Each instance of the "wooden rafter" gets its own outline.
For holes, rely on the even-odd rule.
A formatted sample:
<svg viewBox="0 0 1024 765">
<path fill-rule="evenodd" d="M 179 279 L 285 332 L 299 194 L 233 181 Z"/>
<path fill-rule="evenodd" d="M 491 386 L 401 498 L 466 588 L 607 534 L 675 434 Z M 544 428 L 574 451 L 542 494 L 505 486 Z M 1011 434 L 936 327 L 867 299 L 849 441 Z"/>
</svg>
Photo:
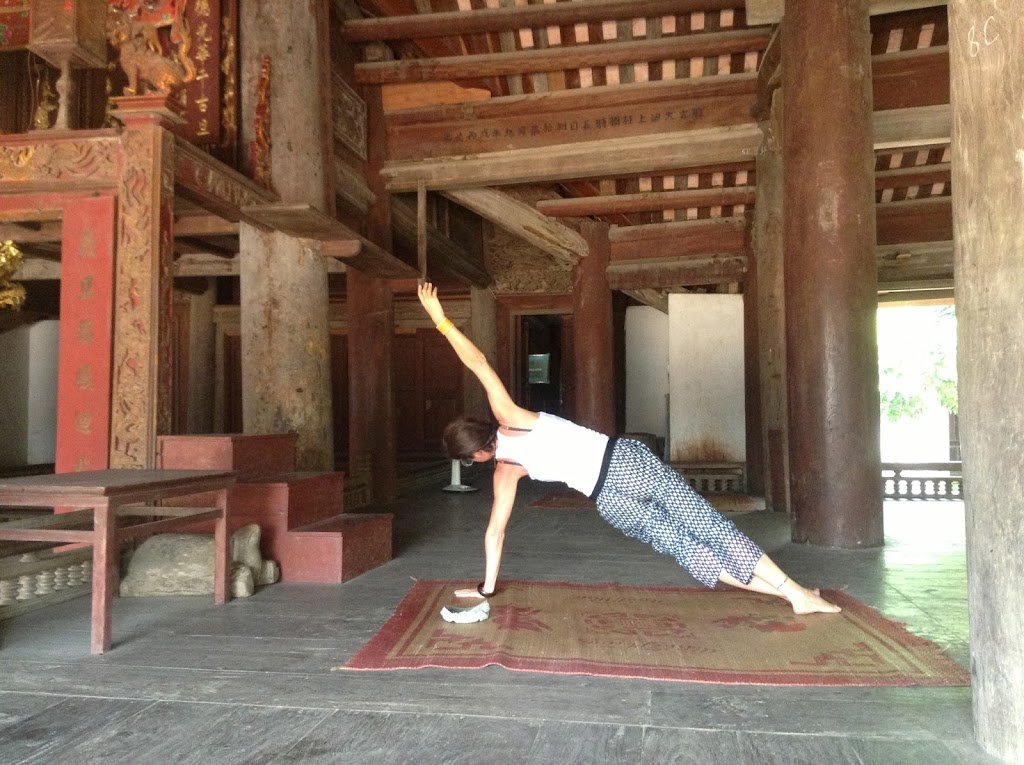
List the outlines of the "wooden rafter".
<svg viewBox="0 0 1024 765">
<path fill-rule="evenodd" d="M 754 186 L 738 186 L 639 193 L 538 201 L 536 206 L 539 211 L 551 217 L 580 217 L 600 215 L 620 214 L 721 206 L 748 205 L 753 204 L 755 196 Z"/>
<path fill-rule="evenodd" d="M 458 160 L 440 159 L 417 162 L 388 163 L 381 172 L 391 191 L 414 191 L 421 178 L 429 189 L 453 189 L 483 186 L 494 186 L 641 173 L 654 173 L 682 168 L 740 161 L 754 158 L 762 136 L 756 125 L 749 124 L 621 139 L 612 139 L 567 145 L 460 156 Z"/>
<path fill-rule="evenodd" d="M 606 278 L 610 289 L 626 291 L 642 289 L 673 289 L 684 287 L 737 282 L 743 280 L 748 261 L 744 255 L 727 254 L 684 258 L 670 257 L 640 261 L 627 260 L 610 263 L 606 269 Z"/>
<path fill-rule="evenodd" d="M 875 190 L 907 188 L 913 186 L 926 186 L 938 183 L 951 183 L 951 163 L 931 164 L 876 172 L 875 179 Z"/>
<path fill-rule="evenodd" d="M 609 232 L 611 261 L 698 257 L 728 254 L 744 254 L 747 246 L 746 218 L 738 217 L 703 219 L 625 227 L 612 227 Z"/>
<path fill-rule="evenodd" d="M 529 205 L 505 193 L 492 189 L 465 189 L 443 192 L 446 197 L 521 238 L 551 255 L 562 264 L 574 265 L 589 252 L 587 243 L 576 231 L 560 223 L 550 220 Z"/>
<path fill-rule="evenodd" d="M 637 18 L 653 18 L 661 16 L 677 16 L 697 12 L 711 12 L 742 7 L 743 0 L 646 0 L 640 5 L 634 0 L 589 0 L 589 2 L 562 2 L 542 5 L 396 16 L 347 21 L 342 30 L 342 38 L 350 42 L 364 42 L 406 39 L 421 39 L 490 32 L 508 32 L 525 29 Z"/>
<path fill-rule="evenodd" d="M 952 202 L 950 197 L 935 198 L 885 203 L 876 205 L 877 245 L 895 245 L 918 242 L 942 242 L 952 240 L 953 236 L 952 223 Z"/>
<path fill-rule="evenodd" d="M 741 30 L 683 35 L 648 40 L 559 47 L 510 53 L 485 54 L 356 64 L 355 79 L 360 84 L 381 84 L 451 80 L 566 70 L 652 61 L 676 60 L 764 50 L 770 35 L 762 29 Z"/>
<path fill-rule="evenodd" d="M 784 15 L 784 0 L 746 0 L 745 3 L 748 25 L 775 24 L 780 22 Z M 877 15 L 895 13 L 941 5 L 946 5 L 946 0 L 871 0 L 869 6 L 869 15 Z"/>
<path fill-rule="evenodd" d="M 873 104 L 876 111 L 903 108 L 948 104 L 950 96 L 950 74 L 948 45 L 875 55 L 872 59 Z"/>
</svg>

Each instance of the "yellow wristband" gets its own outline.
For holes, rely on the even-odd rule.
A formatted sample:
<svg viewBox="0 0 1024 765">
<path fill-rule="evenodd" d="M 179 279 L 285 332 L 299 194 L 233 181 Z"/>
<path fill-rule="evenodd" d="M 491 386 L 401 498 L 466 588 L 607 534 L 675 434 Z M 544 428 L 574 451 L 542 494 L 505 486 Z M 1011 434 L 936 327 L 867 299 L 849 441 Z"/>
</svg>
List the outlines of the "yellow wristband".
<svg viewBox="0 0 1024 765">
<path fill-rule="evenodd" d="M 436 325 L 436 329 L 443 335 L 445 335 L 454 327 L 454 323 L 450 319 L 446 318 L 443 321 Z"/>
</svg>

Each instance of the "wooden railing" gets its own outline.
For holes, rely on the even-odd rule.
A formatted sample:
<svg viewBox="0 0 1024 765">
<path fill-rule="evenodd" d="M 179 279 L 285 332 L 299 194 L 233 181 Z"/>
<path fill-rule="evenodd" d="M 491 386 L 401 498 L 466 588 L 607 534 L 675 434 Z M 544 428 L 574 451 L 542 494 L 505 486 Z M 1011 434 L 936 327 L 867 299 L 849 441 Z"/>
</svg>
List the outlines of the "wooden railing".
<svg viewBox="0 0 1024 765">
<path fill-rule="evenodd" d="M 715 493 L 744 493 L 746 490 L 745 463 L 701 463 L 669 462 L 670 466 L 684 477 L 696 491 L 702 494 Z"/>
<path fill-rule="evenodd" d="M 962 462 L 936 462 L 934 463 L 882 463 L 883 495 L 885 499 L 896 500 L 963 500 Z"/>
</svg>

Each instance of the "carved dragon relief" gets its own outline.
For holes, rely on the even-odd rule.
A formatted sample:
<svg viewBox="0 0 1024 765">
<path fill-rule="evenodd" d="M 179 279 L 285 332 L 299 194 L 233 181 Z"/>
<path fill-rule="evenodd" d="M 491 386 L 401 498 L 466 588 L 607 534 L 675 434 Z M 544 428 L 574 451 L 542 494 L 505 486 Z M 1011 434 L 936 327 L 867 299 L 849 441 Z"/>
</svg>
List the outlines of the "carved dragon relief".
<svg viewBox="0 0 1024 765">
<path fill-rule="evenodd" d="M 175 89 L 195 78 L 196 68 L 190 57 L 191 36 L 184 14 L 187 0 L 178 0 L 169 22 L 165 23 L 145 19 L 132 2 L 121 0 L 116 4 L 112 4 L 108 21 L 108 38 L 119 53 L 119 63 L 129 81 L 123 93 L 136 96 L 155 93 L 167 96 Z M 172 48 L 176 46 L 178 50 L 168 55 L 165 51 L 160 32 L 163 27 L 168 27 L 168 39 Z"/>
<path fill-rule="evenodd" d="M 65 183 L 84 182 L 109 184 L 116 182 L 119 173 L 120 147 L 117 137 L 87 138 L 29 144 L 3 144 L 0 138 L 0 183 L 17 182 L 56 182 Z"/>
</svg>

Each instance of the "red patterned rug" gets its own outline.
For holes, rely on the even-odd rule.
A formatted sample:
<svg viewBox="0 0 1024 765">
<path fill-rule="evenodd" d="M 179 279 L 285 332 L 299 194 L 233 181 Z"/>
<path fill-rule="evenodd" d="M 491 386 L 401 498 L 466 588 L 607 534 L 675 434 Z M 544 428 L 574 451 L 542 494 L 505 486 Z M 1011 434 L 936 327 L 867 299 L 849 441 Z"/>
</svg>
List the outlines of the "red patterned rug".
<svg viewBox="0 0 1024 765">
<path fill-rule="evenodd" d="M 737 590 L 516 581 L 503 582 L 492 600 L 489 620 L 472 624 L 451 624 L 442 620 L 438 610 L 451 601 L 453 588 L 473 585 L 469 582 L 420 580 L 411 589 L 389 621 L 345 666 L 336 669 L 370 670 L 436 667 L 467 669 L 498 665 L 512 670 L 734 684 L 834 686 L 969 686 L 969 673 L 942 653 L 935 644 L 916 636 L 840 591 L 828 590 L 822 594 L 843 607 L 842 614 L 798 616 L 780 599 Z"/>
<path fill-rule="evenodd" d="M 528 506 L 538 508 L 583 509 L 596 509 L 595 502 L 578 491 L 565 487 L 560 487 L 550 491 L 541 497 L 532 501 Z M 716 493 L 702 495 L 720 512 L 765 510 L 764 498 L 743 494 L 727 492 Z"/>
</svg>

